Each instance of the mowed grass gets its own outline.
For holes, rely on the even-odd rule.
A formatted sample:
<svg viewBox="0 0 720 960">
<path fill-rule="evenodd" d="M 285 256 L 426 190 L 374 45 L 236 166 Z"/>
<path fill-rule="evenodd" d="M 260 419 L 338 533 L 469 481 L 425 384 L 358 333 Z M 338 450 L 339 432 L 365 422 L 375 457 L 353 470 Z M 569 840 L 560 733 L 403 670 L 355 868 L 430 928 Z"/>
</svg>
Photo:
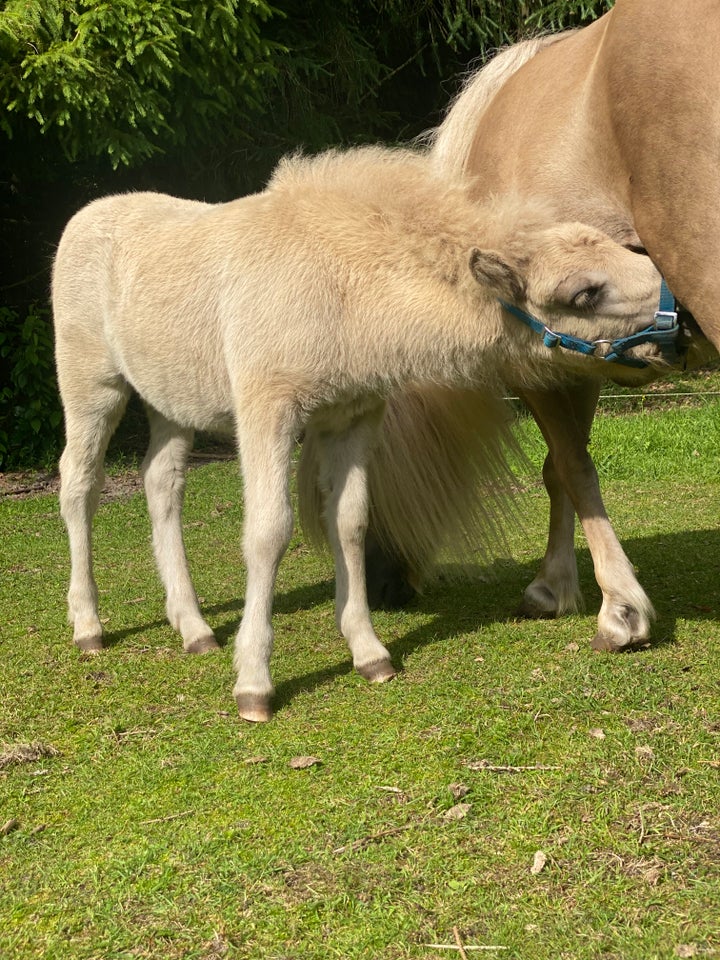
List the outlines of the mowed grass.
<svg viewBox="0 0 720 960">
<path fill-rule="evenodd" d="M 144 498 L 136 495 L 102 505 L 94 529 L 97 573 L 108 646 L 101 656 L 83 659 L 72 647 L 65 617 L 68 552 L 54 495 L 0 502 L 0 658 L 0 958 L 19 958 L 285 958 L 384 958 L 475 957 L 631 960 L 720 955 L 720 672 L 718 404 L 712 399 L 697 405 L 598 418 L 592 440 L 610 513 L 659 615 L 652 647 L 619 656 L 590 653 L 599 597 L 582 537 L 577 542 L 588 613 L 551 621 L 517 621 L 512 613 L 542 554 L 548 510 L 538 473 L 528 473 L 518 504 L 524 527 L 509 533 L 509 549 L 467 583 L 440 580 L 406 611 L 375 614 L 375 624 L 402 673 L 390 684 L 371 687 L 354 674 L 334 624 L 332 564 L 308 550 L 298 532 L 280 570 L 276 609 L 276 716 L 268 726 L 241 724 L 232 703 L 232 643 L 243 606 L 240 484 L 234 463 L 211 464 L 189 475 L 184 531 L 197 588 L 223 649 L 217 656 L 188 657 L 164 619 L 162 591 L 154 572 Z M 523 420 L 518 429 L 537 470 L 544 452 L 533 427 Z M 320 761 L 296 769 L 299 756 Z"/>
</svg>

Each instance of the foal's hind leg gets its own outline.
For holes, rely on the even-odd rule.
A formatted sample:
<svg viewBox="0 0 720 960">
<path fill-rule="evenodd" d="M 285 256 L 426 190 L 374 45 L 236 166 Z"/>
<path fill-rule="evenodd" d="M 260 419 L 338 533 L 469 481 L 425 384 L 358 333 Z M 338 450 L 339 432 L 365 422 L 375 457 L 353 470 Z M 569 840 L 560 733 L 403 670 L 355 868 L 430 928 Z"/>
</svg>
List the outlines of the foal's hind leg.
<svg viewBox="0 0 720 960">
<path fill-rule="evenodd" d="M 142 466 L 142 472 L 152 526 L 154 551 L 158 569 L 166 591 L 166 612 L 171 625 L 181 634 L 185 650 L 190 653 L 204 653 L 218 648 L 212 631 L 201 615 L 195 591 L 190 576 L 182 534 L 181 519 L 187 462 L 193 439 L 193 429 L 185 429 L 170 421 L 152 408 L 147 409 L 150 426 L 150 445 Z"/>
<path fill-rule="evenodd" d="M 355 668 L 364 678 L 374 682 L 383 682 L 395 676 L 389 653 L 376 636 L 370 619 L 365 580 L 365 539 L 368 522 L 368 495 L 367 464 L 383 410 L 382 406 L 360 417 L 348 428 L 340 433 L 322 433 L 320 446 L 322 459 L 320 481 L 325 497 L 325 508 L 328 536 L 334 553 L 336 573 L 336 618 L 338 627 L 347 640 Z"/>
<path fill-rule="evenodd" d="M 85 652 L 93 653 L 102 649 L 102 628 L 98 613 L 98 594 L 92 567 L 92 520 L 97 508 L 104 479 L 103 461 L 109 439 L 122 416 L 131 390 L 119 377 L 113 384 L 86 382 L 79 376 L 71 379 L 60 369 L 60 380 L 65 417 L 66 445 L 60 460 L 60 508 L 68 533 L 71 561 L 71 577 L 68 595 L 68 618 L 74 629 L 74 643 Z"/>
</svg>

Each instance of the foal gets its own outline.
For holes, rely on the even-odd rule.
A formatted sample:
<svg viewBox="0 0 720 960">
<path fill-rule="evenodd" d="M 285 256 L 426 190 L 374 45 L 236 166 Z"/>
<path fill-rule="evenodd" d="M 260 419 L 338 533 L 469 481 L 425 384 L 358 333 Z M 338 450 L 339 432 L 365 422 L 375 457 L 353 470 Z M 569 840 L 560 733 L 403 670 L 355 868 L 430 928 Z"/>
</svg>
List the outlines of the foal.
<svg viewBox="0 0 720 960">
<path fill-rule="evenodd" d="M 180 526 L 184 475 L 194 429 L 236 433 L 244 480 L 247 583 L 244 613 L 235 644 L 235 696 L 241 717 L 266 721 L 271 715 L 272 601 L 277 570 L 290 538 L 293 521 L 288 476 L 293 445 L 302 431 L 317 448 L 326 530 L 336 558 L 336 622 L 348 642 L 356 669 L 370 681 L 384 681 L 395 675 L 388 652 L 376 636 L 369 617 L 364 579 L 364 539 L 368 516 L 367 466 L 390 391 L 410 383 L 470 386 L 494 397 L 502 376 L 538 386 L 552 381 L 558 371 L 602 365 L 602 345 L 593 359 L 542 346 L 542 340 L 507 313 L 498 296 L 577 336 L 606 341 L 633 333 L 651 322 L 661 280 L 648 259 L 627 251 L 596 230 L 574 223 L 549 226 L 545 211 L 508 200 L 480 207 L 469 198 L 464 185 L 435 177 L 425 157 L 410 151 L 369 148 L 282 161 L 265 192 L 224 204 L 208 205 L 145 192 L 115 196 L 91 203 L 70 221 L 59 244 L 53 280 L 57 367 L 68 441 L 61 459 L 61 511 L 68 529 L 72 566 L 68 600 L 75 645 L 87 652 L 101 649 L 102 635 L 91 556 L 91 524 L 102 484 L 104 451 L 133 389 L 147 406 L 152 439 L 143 466 L 157 564 L 167 593 L 167 616 L 189 652 L 206 652 L 218 646 L 200 611 L 189 574 Z M 646 343 L 633 352 L 659 364 L 655 348 Z M 503 432 L 501 421 L 487 425 L 489 444 Z"/>
</svg>

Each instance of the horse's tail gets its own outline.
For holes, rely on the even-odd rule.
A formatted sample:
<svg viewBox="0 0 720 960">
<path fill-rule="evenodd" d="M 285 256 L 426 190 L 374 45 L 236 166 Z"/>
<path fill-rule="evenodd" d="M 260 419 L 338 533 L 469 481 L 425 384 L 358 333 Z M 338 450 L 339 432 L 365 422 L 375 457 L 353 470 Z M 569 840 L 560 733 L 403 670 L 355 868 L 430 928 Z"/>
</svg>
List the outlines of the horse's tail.
<svg viewBox="0 0 720 960">
<path fill-rule="evenodd" d="M 446 175 L 463 175 L 476 134 L 477 126 L 481 116 L 499 90 L 513 74 L 542 50 L 574 30 L 538 37 L 519 42 L 500 51 L 480 69 L 471 74 L 451 105 L 442 123 L 426 137 L 431 145 L 430 156 L 436 169 Z"/>
<path fill-rule="evenodd" d="M 513 483 L 508 459 L 519 455 L 510 431 L 510 416 L 505 404 L 494 396 L 477 391 L 452 389 L 436 386 L 413 386 L 391 397 L 369 471 L 370 503 L 370 528 L 381 545 L 403 560 L 415 587 L 427 578 L 438 555 L 463 565 L 488 555 L 492 546 L 502 541 L 502 519 L 508 514 Z M 312 432 L 308 432 L 303 446 L 298 473 L 298 489 L 301 520 L 306 536 L 315 543 L 324 541 L 322 500 L 317 481 L 317 453 Z"/>
</svg>

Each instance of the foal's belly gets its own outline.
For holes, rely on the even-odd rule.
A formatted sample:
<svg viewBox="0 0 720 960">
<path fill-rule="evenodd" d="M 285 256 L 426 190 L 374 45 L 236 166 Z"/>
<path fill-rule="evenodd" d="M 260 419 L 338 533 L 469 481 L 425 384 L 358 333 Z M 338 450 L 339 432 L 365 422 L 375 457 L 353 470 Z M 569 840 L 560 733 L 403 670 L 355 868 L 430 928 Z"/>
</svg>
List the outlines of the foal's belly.
<svg viewBox="0 0 720 960">
<path fill-rule="evenodd" d="M 117 344 L 116 361 L 120 373 L 144 401 L 173 422 L 183 426 L 215 433 L 234 434 L 234 420 L 229 379 L 224 364 L 217 362 L 211 351 L 204 351 L 185 343 L 175 343 L 172 349 L 165 349 L 161 341 L 154 341 L 150 336 L 139 347 L 136 341 Z"/>
</svg>

